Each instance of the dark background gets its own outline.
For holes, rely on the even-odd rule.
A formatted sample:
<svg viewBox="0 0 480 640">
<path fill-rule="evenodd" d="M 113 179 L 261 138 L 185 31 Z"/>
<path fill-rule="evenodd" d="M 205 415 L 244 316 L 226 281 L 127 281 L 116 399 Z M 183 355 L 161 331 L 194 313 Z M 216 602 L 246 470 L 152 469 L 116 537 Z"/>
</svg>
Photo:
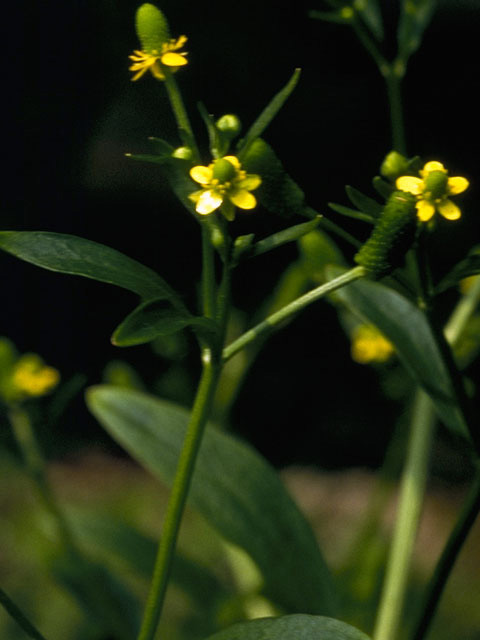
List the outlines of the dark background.
<svg viewBox="0 0 480 640">
<path fill-rule="evenodd" d="M 113 247 L 157 270 L 192 303 L 201 265 L 197 224 L 169 193 L 157 167 L 127 160 L 125 152 L 148 153 L 147 136 L 154 135 L 179 143 L 163 87 L 148 75 L 136 84 L 130 81 L 128 54 L 138 46 L 134 28 L 135 1 L 27 2 L 6 24 L 12 44 L 4 51 L 4 101 L 13 111 L 5 120 L 2 225 L 3 229 L 44 230 L 75 234 Z M 176 75 L 196 131 L 204 132 L 194 104 L 201 99 L 212 114 L 237 113 L 246 128 L 297 67 L 302 67 L 301 82 L 265 135 L 305 194 L 310 205 L 325 213 L 327 201 L 347 203 L 343 185 L 350 183 L 373 196 L 370 181 L 391 145 L 385 89 L 378 71 L 349 28 L 309 19 L 308 10 L 326 7 L 316 2 L 245 2 L 164 0 L 160 6 L 169 19 L 173 36 L 188 35 L 189 66 Z M 300 462 L 332 467 L 380 464 L 392 426 L 405 407 L 384 397 L 376 370 L 353 363 L 334 310 L 321 302 L 273 337 L 261 354 L 239 398 L 233 426 L 277 465 Z M 472 185 L 462 200 L 464 215 L 455 226 L 439 225 L 433 258 L 440 277 L 479 240 L 478 183 L 478 45 L 480 9 L 477 2 L 441 2 L 420 50 L 412 57 L 405 85 L 405 108 L 409 154 L 443 161 L 453 175 L 467 175 Z M 0 334 L 11 338 L 21 352 L 33 350 L 59 369 L 65 381 L 80 370 L 90 385 L 100 381 L 105 363 L 115 358 L 125 359 L 140 370 L 148 385 L 169 366 L 145 346 L 120 351 L 108 342 L 113 328 L 137 304 L 133 294 L 107 285 L 44 271 L 1 253 L 3 307 Z M 90 444 L 116 450 L 77 398 L 58 425 L 42 434 L 49 455 L 65 455 Z M 235 278 L 235 304 L 252 313 L 296 251 L 290 246 L 244 265 Z M 286 224 L 261 209 L 236 217 L 234 235 L 255 232 L 261 238 Z M 395 2 L 383 2 L 390 53 L 394 53 Z M 331 216 L 359 236 L 366 233 L 364 226 Z M 442 457 L 439 464 L 454 469 L 457 462 Z M 208 162 L 206 135 L 200 140 Z M 196 351 L 190 359 L 196 373 Z"/>
</svg>

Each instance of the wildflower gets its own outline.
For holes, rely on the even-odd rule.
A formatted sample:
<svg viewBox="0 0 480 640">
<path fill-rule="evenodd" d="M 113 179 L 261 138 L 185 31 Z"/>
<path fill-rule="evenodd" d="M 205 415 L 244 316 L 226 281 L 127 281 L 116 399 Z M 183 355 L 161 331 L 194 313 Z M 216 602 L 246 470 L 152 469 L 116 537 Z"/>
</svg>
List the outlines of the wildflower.
<svg viewBox="0 0 480 640">
<path fill-rule="evenodd" d="M 192 193 L 188 196 L 196 205 L 196 212 L 202 215 L 207 215 L 219 208 L 228 220 L 233 220 L 235 213 L 235 207 L 247 210 L 254 208 L 257 204 L 255 196 L 249 193 L 261 184 L 261 177 L 255 174 L 247 174 L 241 167 L 239 160 L 234 156 L 225 156 L 216 160 L 208 166 L 195 166 L 190 171 L 190 175 L 194 181 L 202 185 L 202 189 Z"/>
<path fill-rule="evenodd" d="M 385 362 L 391 357 L 394 352 L 394 348 L 391 342 L 380 333 L 374 326 L 366 325 L 359 325 L 353 330 L 351 352 L 352 359 L 361 364 L 367 364 L 373 362 Z"/>
<path fill-rule="evenodd" d="M 17 395 L 22 396 L 32 396 L 37 397 L 48 393 L 58 384 L 60 377 L 59 372 L 52 367 L 46 366 L 41 358 L 34 354 L 25 354 L 18 359 L 14 367 L 12 375 L 12 384 Z"/>
<path fill-rule="evenodd" d="M 448 173 L 442 164 L 436 160 L 426 163 L 420 172 L 421 178 L 410 176 L 401 176 L 396 181 L 396 188 L 411 193 L 417 197 L 416 205 L 418 218 L 424 222 L 430 220 L 436 211 L 449 220 L 455 220 L 461 217 L 461 210 L 448 197 L 459 194 L 466 190 L 469 185 L 468 179 L 461 177 L 448 177 Z"/>
<path fill-rule="evenodd" d="M 148 51 L 135 50 L 133 54 L 128 57 L 134 62 L 128 69 L 137 73 L 130 80 L 135 81 L 140 78 L 149 70 L 156 79 L 165 80 L 165 75 L 161 65 L 169 67 L 171 71 L 176 71 L 178 68 L 187 64 L 187 52 L 178 52 L 177 50 L 183 48 L 187 38 L 186 36 L 180 36 L 177 40 L 173 39 L 168 40 L 161 45 L 161 50 L 155 49 Z"/>
</svg>

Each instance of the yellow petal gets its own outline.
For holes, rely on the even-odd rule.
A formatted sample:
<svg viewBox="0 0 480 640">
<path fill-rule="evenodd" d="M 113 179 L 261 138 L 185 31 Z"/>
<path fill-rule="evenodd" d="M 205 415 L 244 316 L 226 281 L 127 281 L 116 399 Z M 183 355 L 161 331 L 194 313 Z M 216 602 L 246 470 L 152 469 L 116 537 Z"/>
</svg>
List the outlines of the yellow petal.
<svg viewBox="0 0 480 640">
<path fill-rule="evenodd" d="M 199 165 L 194 167 L 190 170 L 190 174 L 191 178 L 200 184 L 205 185 L 210 183 L 212 179 L 212 175 L 213 173 L 211 167 L 203 166 Z"/>
<path fill-rule="evenodd" d="M 241 164 L 236 156 L 227 155 L 229 156 L 224 156 L 223 159 L 226 160 L 232 164 L 236 169 L 240 169 L 241 168 Z"/>
<path fill-rule="evenodd" d="M 418 217 L 421 221 L 425 222 L 431 219 L 435 212 L 435 207 L 430 203 L 425 200 L 421 200 L 416 203 L 417 213 Z"/>
<path fill-rule="evenodd" d="M 236 206 L 242 209 L 253 209 L 256 205 L 256 198 L 250 193 L 243 189 L 233 192 L 229 197 L 232 203 Z"/>
<path fill-rule="evenodd" d="M 173 67 L 183 66 L 187 64 L 187 59 L 181 54 L 173 52 L 167 52 L 161 56 L 161 61 L 164 65 L 168 66 Z"/>
<path fill-rule="evenodd" d="M 437 161 L 430 161 L 425 164 L 423 168 L 422 174 L 427 173 L 434 171 L 439 171 L 446 172 L 445 168 L 444 168 L 443 164 Z"/>
<path fill-rule="evenodd" d="M 448 179 L 448 190 L 449 194 L 454 195 L 461 193 L 466 190 L 469 185 L 469 181 L 463 177 L 452 177 Z"/>
<path fill-rule="evenodd" d="M 421 188 L 423 184 L 422 180 L 416 177 L 410 176 L 400 176 L 396 181 L 396 188 L 402 191 L 408 192 L 418 196 L 421 192 Z"/>
<path fill-rule="evenodd" d="M 438 205 L 438 210 L 442 216 L 449 220 L 455 220 L 461 218 L 461 212 L 459 208 L 450 200 L 446 199 L 445 201 Z"/>
<path fill-rule="evenodd" d="M 245 178 L 236 182 L 236 186 L 239 188 L 248 190 L 249 191 L 256 189 L 261 183 L 261 177 L 255 174 L 248 174 Z"/>
<path fill-rule="evenodd" d="M 205 215 L 210 214 L 222 204 L 223 198 L 222 196 L 213 190 L 205 190 L 200 196 L 197 202 L 196 206 L 196 210 L 198 214 Z"/>
</svg>

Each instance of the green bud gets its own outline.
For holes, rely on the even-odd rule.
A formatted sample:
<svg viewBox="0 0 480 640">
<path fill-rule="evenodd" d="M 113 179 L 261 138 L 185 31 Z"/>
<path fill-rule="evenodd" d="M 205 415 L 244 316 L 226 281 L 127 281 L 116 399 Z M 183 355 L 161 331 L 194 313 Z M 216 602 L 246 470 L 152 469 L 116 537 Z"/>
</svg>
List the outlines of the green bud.
<svg viewBox="0 0 480 640">
<path fill-rule="evenodd" d="M 213 168 L 213 178 L 218 180 L 220 183 L 224 183 L 230 181 L 235 177 L 236 171 L 235 167 L 227 160 L 222 158 L 215 160 Z"/>
<path fill-rule="evenodd" d="M 381 166 L 380 171 L 381 175 L 393 181 L 395 181 L 400 176 L 409 173 L 409 162 L 407 158 L 395 151 L 391 151 L 385 158 Z"/>
<path fill-rule="evenodd" d="M 168 23 L 163 13 L 156 7 L 148 2 L 139 7 L 136 13 L 136 29 L 138 37 L 141 43 L 142 49 L 145 53 L 151 53 L 155 52 L 160 53 L 162 49 L 162 45 L 170 39 Z"/>
<path fill-rule="evenodd" d="M 428 173 L 428 175 L 425 180 L 425 188 L 424 192 L 427 197 L 434 200 L 436 199 L 445 197 L 447 191 L 448 177 L 447 173 L 443 171 L 439 171 L 435 170 Z"/>
<path fill-rule="evenodd" d="M 232 114 L 225 114 L 218 119 L 216 123 L 217 128 L 223 135 L 229 139 L 233 139 L 235 137 L 240 133 L 241 129 L 241 123 L 239 119 L 236 115 Z"/>
<path fill-rule="evenodd" d="M 172 157 L 179 158 L 177 159 L 189 160 L 192 158 L 193 154 L 192 149 L 189 147 L 183 146 L 175 149 L 172 153 Z"/>
</svg>

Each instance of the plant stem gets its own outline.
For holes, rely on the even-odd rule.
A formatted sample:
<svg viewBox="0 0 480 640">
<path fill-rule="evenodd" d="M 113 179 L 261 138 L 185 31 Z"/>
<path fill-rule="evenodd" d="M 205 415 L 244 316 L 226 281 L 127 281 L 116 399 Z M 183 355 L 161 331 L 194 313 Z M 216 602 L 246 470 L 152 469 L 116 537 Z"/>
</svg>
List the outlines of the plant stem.
<svg viewBox="0 0 480 640">
<path fill-rule="evenodd" d="M 0 603 L 11 617 L 12 617 L 28 636 L 36 640 L 46 640 L 42 634 L 36 629 L 2 589 L 0 587 Z"/>
<path fill-rule="evenodd" d="M 164 82 L 170 102 L 178 127 L 180 136 L 184 144 L 192 149 L 194 162 L 199 162 L 200 156 L 191 125 L 178 86 L 172 73 L 166 66 L 162 66 L 162 70 L 164 74 L 165 78 Z"/>
<path fill-rule="evenodd" d="M 204 316 L 208 318 L 215 318 L 216 309 L 215 274 L 214 271 L 214 254 L 212 245 L 210 239 L 210 231 L 207 225 L 202 225 L 202 289 L 203 311 Z"/>
<path fill-rule="evenodd" d="M 392 134 L 392 141 L 393 149 L 404 155 L 407 154 L 403 110 L 401 88 L 405 67 L 403 61 L 399 57 L 381 71 L 386 83 L 389 103 Z"/>
<path fill-rule="evenodd" d="M 361 266 L 357 266 L 329 282 L 325 283 L 301 296 L 278 311 L 272 314 L 254 327 L 243 334 L 223 350 L 223 361 L 225 362 L 246 346 L 272 330 L 284 321 L 288 319 L 312 303 L 330 293 L 366 275 L 366 270 Z"/>
<path fill-rule="evenodd" d="M 397 517 L 387 566 L 387 570 L 379 607 L 373 640 L 396 640 L 404 603 L 413 548 L 420 518 L 426 482 L 429 456 L 435 421 L 433 406 L 428 396 L 423 391 L 417 390 L 415 398 L 406 460 L 402 476 Z"/>
<path fill-rule="evenodd" d="M 477 473 L 458 520 L 448 540 L 433 574 L 424 603 L 421 609 L 421 613 L 412 636 L 412 640 L 423 640 L 427 633 L 450 573 L 465 540 L 480 511 L 480 472 Z"/>
<path fill-rule="evenodd" d="M 46 464 L 35 436 L 34 430 L 27 412 L 19 406 L 13 406 L 9 408 L 8 415 L 12 428 L 13 433 L 25 463 L 26 468 L 34 483 L 45 508 L 49 512 L 57 526 L 60 540 L 65 550 L 76 553 L 77 552 L 70 528 L 62 512 L 57 503 L 46 476 Z"/>
<path fill-rule="evenodd" d="M 138 640 L 153 640 L 164 603 L 167 588 L 178 534 L 199 448 L 204 430 L 209 414 L 212 400 L 217 384 L 219 372 L 219 365 L 213 361 L 210 349 L 204 348 L 202 354 L 203 370 L 178 464 L 168 504 L 161 538 L 155 563 L 152 581 Z"/>
</svg>

